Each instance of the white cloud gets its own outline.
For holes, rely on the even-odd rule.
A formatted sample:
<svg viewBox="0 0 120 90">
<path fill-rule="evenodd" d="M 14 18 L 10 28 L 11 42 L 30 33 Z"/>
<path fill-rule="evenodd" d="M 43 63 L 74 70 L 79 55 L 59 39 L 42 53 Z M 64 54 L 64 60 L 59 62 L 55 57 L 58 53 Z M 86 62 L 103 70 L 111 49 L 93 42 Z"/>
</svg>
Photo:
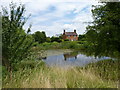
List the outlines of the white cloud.
<svg viewBox="0 0 120 90">
<path fill-rule="evenodd" d="M 43 1 L 39 0 L 21 0 L 22 4 L 23 2 L 26 6 L 26 15 L 32 14 L 32 15 L 25 26 L 23 27 L 26 29 L 28 27 L 29 23 L 32 23 L 32 33 L 33 33 L 38 30 L 40 30 L 45 31 L 48 36 L 53 36 L 51 35 L 59 34 L 63 32 L 63 29 L 67 29 L 67 31 L 73 31 L 73 29 L 76 29 L 79 35 L 85 32 L 86 23 L 85 25 L 83 22 L 92 21 L 91 11 L 90 13 L 91 7 L 89 6 L 96 5 L 99 3 L 95 0 L 41 0 Z M 40 13 L 45 11 L 48 10 L 49 6 L 54 6 L 56 10 L 53 12 L 46 13 L 42 15 Z M 9 2 L 11 2 L 11 0 L 4 0 L 2 4 L 3 6 L 8 5 Z M 75 16 L 74 18 L 70 18 L 64 15 L 69 15 L 70 12 L 74 12 L 72 13 L 76 15 Z M 13 1 L 16 2 L 20 2 L 21 1 L 16 0 Z M 82 9 L 86 9 L 87 7 L 87 12 Z M 53 19 L 57 19 L 58 20 L 53 20 Z M 47 24 L 50 23 L 50 25 Z"/>
<path fill-rule="evenodd" d="M 64 28 L 65 29 L 68 31 L 73 31 L 75 28 L 79 34 L 83 34 L 85 31 L 85 29 L 86 25 L 82 23 L 84 22 L 91 21 L 92 21 L 92 19 L 90 11 L 86 13 L 87 12 L 80 12 L 83 8 L 87 6 L 88 4 L 85 3 L 81 5 L 75 3 L 73 4 L 63 3 L 65 4 L 61 3 L 59 4 L 58 2 L 57 7 L 57 11 L 53 13 L 49 13 L 49 14 L 43 16 L 42 18 L 46 19 L 46 17 L 48 17 L 47 19 L 49 19 L 51 17 L 56 17 L 60 18 L 58 17 L 63 17 L 67 12 L 72 11 L 73 11 L 74 9 L 78 11 L 76 13 L 78 14 L 75 18 L 71 20 L 72 19 L 68 19 L 64 18 L 59 20 L 55 23 L 52 24 L 52 26 L 46 26 L 48 25 L 44 26 L 40 26 L 40 25 L 33 26 L 33 29 L 31 30 L 37 30 L 42 29 L 40 30 L 45 30 L 48 36 L 49 36 L 61 33 L 62 33 Z M 66 22 L 64 21 L 69 22 L 73 24 L 65 24 L 62 22 Z M 32 20 L 38 22 L 40 21 L 40 17 L 37 21 L 37 17 L 36 20 Z"/>
</svg>

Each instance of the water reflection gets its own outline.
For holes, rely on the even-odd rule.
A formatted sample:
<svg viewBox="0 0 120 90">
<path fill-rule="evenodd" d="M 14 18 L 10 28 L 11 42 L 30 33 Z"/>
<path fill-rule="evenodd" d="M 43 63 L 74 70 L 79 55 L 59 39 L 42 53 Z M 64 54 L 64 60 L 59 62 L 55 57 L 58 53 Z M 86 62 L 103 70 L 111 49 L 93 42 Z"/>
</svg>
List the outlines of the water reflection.
<svg viewBox="0 0 120 90">
<path fill-rule="evenodd" d="M 42 57 L 42 59 L 46 60 L 48 58 L 46 57 Z"/>
<path fill-rule="evenodd" d="M 84 66 L 90 63 L 95 62 L 106 59 L 110 59 L 110 57 L 105 57 L 97 58 L 99 57 L 95 58 L 94 56 L 87 56 L 84 54 L 82 54 L 78 52 L 72 52 L 70 53 L 65 53 L 57 55 L 53 55 L 52 57 L 52 55 L 47 57 L 44 57 L 43 60 L 47 65 L 52 66 L 58 66 L 62 67 L 71 66 Z"/>
<path fill-rule="evenodd" d="M 63 54 L 64 58 L 65 61 L 70 58 L 78 59 L 77 58 L 78 52 L 71 52 L 73 53 L 69 53 Z"/>
</svg>

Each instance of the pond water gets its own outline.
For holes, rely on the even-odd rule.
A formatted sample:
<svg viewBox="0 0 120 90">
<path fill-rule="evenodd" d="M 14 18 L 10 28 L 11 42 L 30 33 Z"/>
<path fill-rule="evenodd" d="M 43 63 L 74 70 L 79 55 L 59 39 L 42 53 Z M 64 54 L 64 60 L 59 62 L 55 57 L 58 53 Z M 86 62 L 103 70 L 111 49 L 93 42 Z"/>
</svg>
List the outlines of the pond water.
<svg viewBox="0 0 120 90">
<path fill-rule="evenodd" d="M 65 67 L 74 66 L 78 66 L 82 67 L 90 63 L 96 62 L 101 60 L 110 59 L 110 57 L 105 57 L 105 56 L 100 58 L 96 57 L 96 58 L 93 56 L 86 56 L 86 55 L 79 52 L 73 52 L 69 50 L 61 50 L 63 51 L 59 50 L 48 50 L 46 53 L 47 56 L 42 59 L 48 66 L 52 66 Z"/>
</svg>

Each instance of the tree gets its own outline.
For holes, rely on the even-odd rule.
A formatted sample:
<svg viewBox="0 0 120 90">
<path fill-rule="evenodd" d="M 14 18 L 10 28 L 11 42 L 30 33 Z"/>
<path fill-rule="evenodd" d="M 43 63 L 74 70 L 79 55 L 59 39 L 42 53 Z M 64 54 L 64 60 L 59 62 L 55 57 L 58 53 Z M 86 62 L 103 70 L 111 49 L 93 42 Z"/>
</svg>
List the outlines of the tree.
<svg viewBox="0 0 120 90">
<path fill-rule="evenodd" d="M 51 38 L 50 37 L 46 37 L 46 42 L 51 42 Z"/>
<path fill-rule="evenodd" d="M 51 42 L 55 42 L 53 41 L 58 42 L 63 42 L 61 41 L 63 40 L 58 37 L 53 37 L 55 36 L 51 37 Z"/>
<path fill-rule="evenodd" d="M 63 34 L 59 34 L 58 37 L 61 39 L 63 39 Z"/>
<path fill-rule="evenodd" d="M 107 2 L 102 5 L 92 6 L 95 8 L 91 10 L 93 11 L 92 12 L 94 21 L 91 23 L 94 25 L 90 26 L 90 24 L 87 28 L 87 32 L 86 34 L 88 38 L 87 38 L 89 43 L 94 43 L 95 54 L 97 55 L 101 55 L 102 53 L 111 54 L 112 54 L 117 51 L 118 52 L 120 53 L 120 34 L 119 36 L 120 32 L 120 2 Z"/>
<path fill-rule="evenodd" d="M 3 28 L 2 33 L 2 57 L 3 65 L 8 69 L 6 70 L 11 71 L 14 67 L 17 62 L 19 62 L 24 59 L 28 57 L 29 55 L 30 50 L 34 41 L 33 40 L 32 36 L 30 35 L 29 34 L 31 25 L 28 29 L 26 34 L 24 29 L 23 31 L 23 27 L 26 22 L 26 20 L 29 18 L 24 17 L 25 10 L 25 6 L 20 4 L 21 5 L 17 6 L 13 3 L 11 3 L 9 9 L 10 7 L 10 11 L 9 11 L 4 7 L 2 7 L 2 13 L 3 11 L 2 20 L 2 30 Z"/>
<path fill-rule="evenodd" d="M 40 43 L 44 43 L 46 40 L 46 36 L 45 32 L 41 31 L 43 32 L 38 31 L 34 33 L 33 36 L 36 42 Z"/>
<path fill-rule="evenodd" d="M 86 35 L 79 35 L 78 38 L 79 42 L 80 41 L 84 40 L 85 36 Z"/>
<path fill-rule="evenodd" d="M 46 34 L 43 30 L 42 32 L 43 36 L 43 40 L 45 43 L 46 39 Z"/>
</svg>

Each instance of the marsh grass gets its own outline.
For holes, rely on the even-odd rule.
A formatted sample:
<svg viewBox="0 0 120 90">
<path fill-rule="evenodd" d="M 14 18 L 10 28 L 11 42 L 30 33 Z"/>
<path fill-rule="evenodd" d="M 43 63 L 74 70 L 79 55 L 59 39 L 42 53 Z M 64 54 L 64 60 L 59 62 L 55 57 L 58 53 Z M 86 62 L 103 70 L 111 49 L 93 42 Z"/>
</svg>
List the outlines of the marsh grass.
<svg viewBox="0 0 120 90">
<path fill-rule="evenodd" d="M 72 41 L 72 42 L 71 41 L 63 41 L 64 42 L 58 43 L 58 42 L 51 42 L 51 43 L 48 43 L 48 42 L 43 43 L 38 46 L 39 48 L 41 48 L 41 49 L 77 49 L 78 50 L 79 49 L 80 50 L 80 49 L 84 49 L 85 48 L 85 46 L 83 46 L 83 44 L 80 43 L 80 41 Z M 85 44 L 84 45 L 85 45 Z"/>
<path fill-rule="evenodd" d="M 100 75 L 98 76 L 104 78 L 102 79 L 117 81 L 119 80 L 118 76 L 119 72 L 117 71 L 119 71 L 118 67 L 120 63 L 119 60 L 115 60 L 110 59 L 106 60 L 99 61 L 96 63 L 92 63 L 87 65 L 85 68 L 87 68 L 91 69 L 91 71 L 98 75 Z"/>
<path fill-rule="evenodd" d="M 46 66 L 43 62 L 40 61 L 40 65 L 36 64 L 38 65 L 33 68 L 34 69 L 28 68 L 20 69 L 12 74 L 12 78 L 11 81 L 7 75 L 3 82 L 3 88 L 117 88 L 118 82 L 117 80 L 115 81 L 103 79 L 96 74 L 92 71 L 91 71 L 90 67 L 86 69 L 87 68 L 78 68 L 74 67 L 68 68 L 50 67 Z"/>
</svg>

